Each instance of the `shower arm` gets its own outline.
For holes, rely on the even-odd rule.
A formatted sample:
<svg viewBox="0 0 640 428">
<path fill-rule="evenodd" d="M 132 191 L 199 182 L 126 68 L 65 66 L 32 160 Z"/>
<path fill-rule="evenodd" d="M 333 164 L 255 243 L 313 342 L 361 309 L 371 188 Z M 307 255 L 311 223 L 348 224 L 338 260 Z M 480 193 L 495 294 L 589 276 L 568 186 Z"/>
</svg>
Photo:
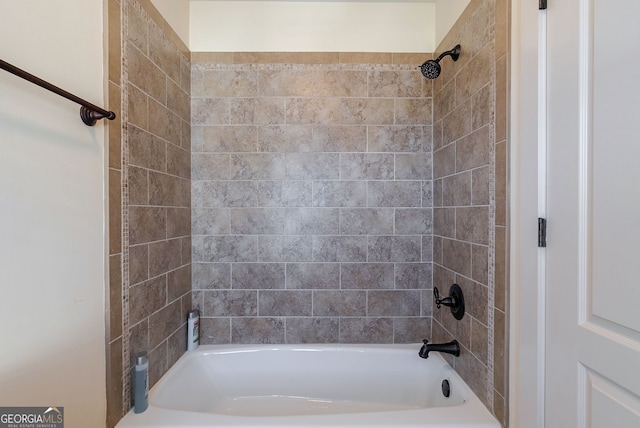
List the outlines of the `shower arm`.
<svg viewBox="0 0 640 428">
<path fill-rule="evenodd" d="M 455 61 L 459 58 L 461 48 L 460 45 L 456 45 L 453 49 L 444 52 L 438 56 L 438 57 L 435 61 L 439 63 L 445 56 L 451 56 L 454 62 Z"/>
</svg>

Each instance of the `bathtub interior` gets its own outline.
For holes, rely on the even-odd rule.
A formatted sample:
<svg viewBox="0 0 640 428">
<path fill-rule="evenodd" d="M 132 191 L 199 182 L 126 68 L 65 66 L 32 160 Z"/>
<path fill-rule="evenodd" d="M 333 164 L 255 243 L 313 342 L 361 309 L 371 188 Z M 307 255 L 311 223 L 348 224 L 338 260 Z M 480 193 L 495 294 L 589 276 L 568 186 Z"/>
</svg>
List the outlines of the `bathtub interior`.
<svg viewBox="0 0 640 428">
<path fill-rule="evenodd" d="M 449 365 L 437 353 L 425 360 L 418 357 L 419 344 L 388 347 L 347 346 L 333 347 L 311 347 L 291 345 L 282 345 L 270 347 L 241 346 L 217 348 L 209 347 L 194 353 L 185 354 L 151 391 L 150 401 L 153 406 L 166 409 L 236 416 L 277 416 L 364 413 L 407 410 L 461 405 L 466 401 L 469 390 Z M 447 398 L 442 394 L 442 383 L 445 379 L 449 384 L 451 392 Z"/>
</svg>

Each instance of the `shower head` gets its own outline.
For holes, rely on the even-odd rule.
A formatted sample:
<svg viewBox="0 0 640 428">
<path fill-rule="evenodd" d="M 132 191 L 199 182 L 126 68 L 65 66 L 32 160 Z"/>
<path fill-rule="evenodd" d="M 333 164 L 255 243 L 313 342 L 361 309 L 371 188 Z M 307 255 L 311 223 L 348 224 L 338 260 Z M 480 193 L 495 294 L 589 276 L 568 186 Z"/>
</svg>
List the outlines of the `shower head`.
<svg viewBox="0 0 640 428">
<path fill-rule="evenodd" d="M 428 60 L 423 63 L 420 67 L 423 76 L 429 79 L 434 79 L 438 77 L 441 71 L 441 67 L 439 63 L 445 56 L 451 56 L 454 61 L 457 61 L 459 57 L 461 49 L 459 44 L 452 49 L 448 51 L 442 53 L 437 59 L 433 60 Z"/>
</svg>

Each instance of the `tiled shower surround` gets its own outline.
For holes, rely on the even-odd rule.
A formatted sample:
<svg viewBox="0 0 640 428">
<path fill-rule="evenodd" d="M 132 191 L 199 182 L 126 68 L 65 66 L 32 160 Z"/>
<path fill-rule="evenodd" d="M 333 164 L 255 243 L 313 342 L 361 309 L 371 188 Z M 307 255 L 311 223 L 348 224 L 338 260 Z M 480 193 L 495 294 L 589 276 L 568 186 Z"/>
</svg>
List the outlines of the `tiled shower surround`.
<svg viewBox="0 0 640 428">
<path fill-rule="evenodd" d="M 385 64 L 361 63 L 367 55 L 327 54 L 192 54 L 192 164 L 193 302 L 200 310 L 203 343 L 395 343 L 420 341 L 431 329 L 432 287 L 432 83 L 421 76 L 414 65 L 432 56 L 424 54 L 395 58 L 399 60 L 413 59 L 411 64 L 394 64 L 390 53 Z"/>
<path fill-rule="evenodd" d="M 459 340 L 463 348 L 460 358 L 450 358 L 451 363 L 499 420 L 506 425 L 507 369 L 507 271 L 506 267 L 507 241 L 507 128 L 508 0 L 473 0 L 443 41 L 436 53 L 449 49 L 458 43 L 462 45 L 462 54 L 457 62 L 443 61 L 442 74 L 434 82 L 434 113 L 433 172 L 434 186 L 433 281 L 442 294 L 448 292 L 451 283 L 458 283 L 464 291 L 467 313 L 461 321 L 455 321 L 447 307 L 433 310 L 432 338 L 438 341 Z"/>
<path fill-rule="evenodd" d="M 109 95 L 110 106 L 121 105 L 117 120 L 109 124 L 109 197 L 110 267 L 107 425 L 112 428 L 130 408 L 130 368 L 136 352 L 147 351 L 149 356 L 150 385 L 154 384 L 186 350 L 186 316 L 191 306 L 190 111 L 190 73 L 189 52 L 148 0 L 110 0 L 108 4 L 109 20 Z"/>
<path fill-rule="evenodd" d="M 108 0 L 109 106 L 120 111 L 117 120 L 109 123 L 109 229 L 108 426 L 112 428 L 130 407 L 128 371 L 134 352 L 150 351 L 153 384 L 185 350 L 186 311 L 193 306 L 202 309 L 202 343 L 377 343 L 460 340 L 463 355 L 449 361 L 493 413 L 506 425 L 508 349 L 507 188 L 508 0 L 473 0 L 434 54 L 462 45 L 462 54 L 457 62 L 444 58 L 440 77 L 432 82 L 422 77 L 416 67 L 432 54 L 350 53 L 190 53 L 148 0 Z M 467 299 L 467 316 L 455 322 L 447 308 L 432 308 L 434 284 L 445 296 L 452 282 L 460 283 Z"/>
</svg>

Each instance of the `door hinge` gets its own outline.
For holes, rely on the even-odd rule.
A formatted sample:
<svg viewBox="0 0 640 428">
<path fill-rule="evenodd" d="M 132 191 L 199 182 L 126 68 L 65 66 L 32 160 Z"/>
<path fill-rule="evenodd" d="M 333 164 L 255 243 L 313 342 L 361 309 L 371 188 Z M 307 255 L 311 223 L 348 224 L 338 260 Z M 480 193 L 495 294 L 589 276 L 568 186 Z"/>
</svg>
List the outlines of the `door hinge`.
<svg viewBox="0 0 640 428">
<path fill-rule="evenodd" d="M 538 247 L 546 247 L 546 230 L 547 228 L 546 219 L 542 218 L 538 218 Z"/>
<path fill-rule="evenodd" d="M 546 10 L 547 8 L 547 0 L 539 0 L 539 10 Z"/>
</svg>

